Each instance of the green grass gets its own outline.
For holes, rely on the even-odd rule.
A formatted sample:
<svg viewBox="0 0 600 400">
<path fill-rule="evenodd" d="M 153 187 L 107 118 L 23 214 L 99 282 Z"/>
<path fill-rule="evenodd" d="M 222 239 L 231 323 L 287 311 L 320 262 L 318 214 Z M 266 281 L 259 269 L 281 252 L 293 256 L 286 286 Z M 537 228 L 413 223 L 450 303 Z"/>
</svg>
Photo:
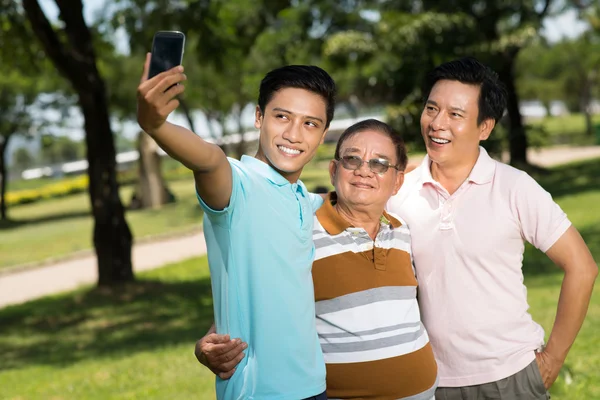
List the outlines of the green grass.
<svg viewBox="0 0 600 400">
<path fill-rule="evenodd" d="M 199 258 L 138 275 L 138 282 L 108 291 L 88 288 L 11 307 L 0 310 L 0 386 L 3 399 L 149 399 L 182 398 L 214 399 L 213 376 L 194 359 L 193 350 L 195 341 L 205 333 L 212 320 L 212 301 L 206 258 Z M 538 176 L 541 184 L 553 193 L 555 198 L 581 232 L 596 260 L 600 258 L 600 160 L 593 160 L 555 169 L 552 173 Z M 551 391 L 553 400 L 600 399 L 600 295 L 596 289 L 584 325 L 568 356 L 563 371 Z M 524 265 L 530 310 L 535 320 L 542 324 L 548 337 L 555 316 L 562 276 L 543 254 L 528 245 Z M 322 170 L 312 169 L 307 178 L 318 180 L 324 177 Z"/>
<path fill-rule="evenodd" d="M 138 282 L 110 290 L 84 289 L 0 310 L 0 352 L 2 359 L 0 366 L 0 391 L 2 399 L 193 399 L 214 399 L 213 375 L 198 364 L 193 354 L 194 344 L 207 330 L 212 322 L 212 300 L 206 258 L 191 260 L 139 275 Z"/>
<path fill-rule="evenodd" d="M 534 129 L 530 129 L 528 136 L 533 145 L 547 146 L 560 145 L 573 145 L 582 146 L 599 144 L 595 135 L 586 135 L 585 120 L 583 114 L 574 113 L 569 115 L 557 117 L 547 117 L 540 119 L 532 119 L 528 124 Z M 600 115 L 593 115 L 592 120 L 596 127 L 600 126 Z"/>
<path fill-rule="evenodd" d="M 53 257 L 65 256 L 77 251 L 91 249 L 93 220 L 90 213 L 89 199 L 87 193 L 82 193 L 13 207 L 9 211 L 11 220 L 7 222 L 0 222 L 0 268 L 40 261 Z M 126 218 L 136 239 L 152 235 L 188 230 L 201 225 L 201 210 L 197 204 L 193 180 L 170 181 L 169 186 L 179 201 L 169 204 L 157 210 L 145 210 L 127 211 Z M 131 197 L 132 187 L 127 185 L 121 189 L 121 199 L 127 205 Z"/>
</svg>

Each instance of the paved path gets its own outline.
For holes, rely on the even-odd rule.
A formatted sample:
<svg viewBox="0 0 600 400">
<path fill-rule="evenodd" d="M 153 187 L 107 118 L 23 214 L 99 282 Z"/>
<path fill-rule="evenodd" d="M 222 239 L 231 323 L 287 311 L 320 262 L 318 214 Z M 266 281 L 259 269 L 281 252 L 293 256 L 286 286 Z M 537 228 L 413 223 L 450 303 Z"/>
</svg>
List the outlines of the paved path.
<svg viewBox="0 0 600 400">
<path fill-rule="evenodd" d="M 85 284 L 94 284 L 98 279 L 96 259 L 94 255 L 88 255 L 76 259 L 60 262 L 56 264 L 0 276 L 0 308 L 11 304 L 15 304 L 52 294 L 73 289 Z M 135 272 L 153 269 L 169 263 L 181 261 L 196 256 L 205 254 L 206 248 L 203 232 L 197 232 L 183 236 L 173 237 L 159 241 L 142 243 L 134 246 L 132 255 Z"/>
<path fill-rule="evenodd" d="M 78 258 L 60 262 L 55 264 L 8 274 L 0 275 L 0 308 L 56 293 L 73 289 L 83 284 L 92 284 L 97 281 L 96 259 L 92 254 Z M 206 247 L 202 232 L 137 244 L 133 249 L 133 258 L 134 268 L 136 272 L 160 267 L 168 263 L 181 261 L 196 256 L 205 255 Z M 574 148 L 566 146 L 540 150 L 530 150 L 528 154 L 530 162 L 544 167 L 548 167 L 578 160 L 600 157 L 600 146 Z M 412 164 L 418 164 L 422 158 L 412 158 L 408 161 Z"/>
</svg>

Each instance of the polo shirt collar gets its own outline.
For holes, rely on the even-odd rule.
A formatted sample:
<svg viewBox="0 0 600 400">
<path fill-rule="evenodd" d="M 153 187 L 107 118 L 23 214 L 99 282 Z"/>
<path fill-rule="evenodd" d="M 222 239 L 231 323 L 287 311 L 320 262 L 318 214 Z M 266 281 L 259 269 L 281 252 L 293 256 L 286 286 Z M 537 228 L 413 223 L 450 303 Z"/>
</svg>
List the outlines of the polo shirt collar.
<svg viewBox="0 0 600 400">
<path fill-rule="evenodd" d="M 479 146 L 479 155 L 475 165 L 467 179 L 476 184 L 484 184 L 492 181 L 495 171 L 496 165 L 494 161 L 483 147 Z M 429 183 L 434 184 L 436 183 L 431 174 L 431 161 L 428 155 L 426 155 L 421 164 L 421 184 Z"/>
<path fill-rule="evenodd" d="M 291 183 L 272 167 L 266 163 L 251 156 L 243 155 L 240 160 L 242 163 L 255 172 L 264 177 L 275 185 L 280 186 L 284 186 Z"/>
<path fill-rule="evenodd" d="M 477 162 L 471 172 L 468 179 L 472 182 L 479 185 L 484 184 L 491 182 L 494 176 L 496 165 L 495 161 L 489 156 L 487 152 L 484 148 L 480 146 L 479 149 L 480 150 Z"/>
<path fill-rule="evenodd" d="M 317 210 L 316 215 L 320 223 L 327 232 L 331 235 L 336 235 L 340 233 L 353 226 L 341 216 L 333 206 L 332 201 L 337 203 L 337 196 L 336 192 L 330 192 L 326 197 L 322 206 Z M 400 221 L 390 215 L 384 210 L 379 222 L 391 225 L 392 228 L 397 228 L 402 225 Z"/>
</svg>

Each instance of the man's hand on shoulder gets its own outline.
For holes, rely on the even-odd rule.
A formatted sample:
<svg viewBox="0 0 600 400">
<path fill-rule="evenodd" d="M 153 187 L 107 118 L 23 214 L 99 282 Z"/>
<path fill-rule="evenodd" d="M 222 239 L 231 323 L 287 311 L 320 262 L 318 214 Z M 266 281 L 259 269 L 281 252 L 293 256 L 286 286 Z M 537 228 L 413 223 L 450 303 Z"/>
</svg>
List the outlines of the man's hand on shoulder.
<svg viewBox="0 0 600 400">
<path fill-rule="evenodd" d="M 213 333 L 209 333 L 205 336 L 196 342 L 195 351 L 195 355 L 199 362 L 208 368 L 222 379 L 229 379 L 235 372 L 237 366 L 244 357 L 243 351 L 247 348 L 247 344 L 238 339 L 230 339 L 230 335 L 224 335 Z"/>
</svg>

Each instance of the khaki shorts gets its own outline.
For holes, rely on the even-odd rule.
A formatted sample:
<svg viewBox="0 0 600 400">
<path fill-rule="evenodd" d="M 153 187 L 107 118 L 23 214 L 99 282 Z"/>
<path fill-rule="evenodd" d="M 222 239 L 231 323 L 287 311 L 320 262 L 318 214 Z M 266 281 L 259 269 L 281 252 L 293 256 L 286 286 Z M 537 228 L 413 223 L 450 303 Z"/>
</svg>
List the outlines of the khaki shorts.
<svg viewBox="0 0 600 400">
<path fill-rule="evenodd" d="M 535 360 L 524 369 L 511 376 L 498 381 L 478 385 L 463 387 L 442 387 L 437 389 L 435 395 L 435 400 L 497 400 L 501 399 L 514 400 L 549 400 L 550 396 L 544 385 L 536 360 Z"/>
</svg>

